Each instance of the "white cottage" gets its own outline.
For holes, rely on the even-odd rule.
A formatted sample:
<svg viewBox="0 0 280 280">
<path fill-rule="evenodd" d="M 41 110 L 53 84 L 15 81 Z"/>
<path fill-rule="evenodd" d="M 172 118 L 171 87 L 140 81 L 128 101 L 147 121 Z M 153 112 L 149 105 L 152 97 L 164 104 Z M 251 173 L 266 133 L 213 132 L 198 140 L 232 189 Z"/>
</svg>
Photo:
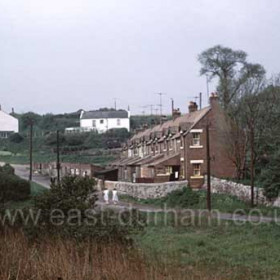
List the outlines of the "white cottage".
<svg viewBox="0 0 280 280">
<path fill-rule="evenodd" d="M 18 133 L 19 131 L 19 124 L 18 119 L 3 111 L 0 106 L 0 138 L 6 138 L 12 133 Z"/>
<path fill-rule="evenodd" d="M 130 131 L 130 112 L 125 110 L 108 110 L 104 111 L 100 110 L 95 110 L 97 111 L 82 111 L 80 117 L 80 129 L 86 131 L 95 130 L 99 133 L 103 133 L 111 129 L 122 128 L 124 128 Z"/>
</svg>

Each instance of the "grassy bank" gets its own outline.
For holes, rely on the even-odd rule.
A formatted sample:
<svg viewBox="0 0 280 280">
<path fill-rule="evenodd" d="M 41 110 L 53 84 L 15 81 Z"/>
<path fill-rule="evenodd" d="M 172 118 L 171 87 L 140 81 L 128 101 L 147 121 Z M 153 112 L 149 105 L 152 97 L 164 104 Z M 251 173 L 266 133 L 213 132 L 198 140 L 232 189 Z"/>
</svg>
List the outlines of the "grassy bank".
<svg viewBox="0 0 280 280">
<path fill-rule="evenodd" d="M 264 224 L 257 226 L 247 224 L 239 225 L 235 225 L 231 222 L 224 222 L 220 224 L 205 225 L 189 225 L 188 227 L 156 226 L 148 227 L 145 233 L 136 237 L 138 246 L 144 250 L 152 260 L 159 256 L 163 257 L 165 262 L 169 264 L 175 264 L 184 267 L 188 267 L 191 271 L 195 271 L 200 267 L 203 271 L 207 270 L 210 279 L 275 279 L 279 279 L 280 268 L 279 263 L 280 259 L 279 255 L 280 249 L 280 227 L 273 224 Z"/>
<path fill-rule="evenodd" d="M 21 231 L 10 230 L 0 231 L 0 279 L 14 279 L 23 280 L 28 279 L 45 280 L 58 279 L 69 280 L 114 279 L 118 280 L 125 279 L 153 279 L 186 280 L 190 279 L 213 280 L 259 280 L 263 279 L 278 280 L 280 271 L 279 263 L 280 237 L 280 226 L 269 224 L 257 226 L 246 224 L 238 226 L 231 223 L 227 223 L 207 225 L 207 223 L 200 225 L 191 225 L 187 227 L 157 226 L 148 226 L 144 233 L 134 236 L 135 244 L 131 246 L 122 245 L 115 242 L 103 244 L 87 240 L 78 243 L 72 239 L 66 239 L 43 237 L 34 243 L 27 240 Z"/>
<path fill-rule="evenodd" d="M 175 208 L 202 209 L 207 209 L 206 198 L 206 191 L 197 191 L 198 197 L 198 201 L 193 205 L 188 205 L 186 208 L 179 204 L 176 204 L 176 197 L 172 193 L 168 196 L 164 198 L 152 199 L 139 199 L 126 195 L 120 195 L 120 199 L 123 201 L 128 202 L 135 204 L 155 206 L 161 208 L 165 205 L 169 207 Z M 216 193 L 211 195 L 212 201 L 212 209 L 217 210 L 224 213 L 234 213 L 238 209 L 242 211 L 242 213 L 250 213 L 252 209 L 249 202 L 246 202 L 239 199 L 237 197 L 226 194 L 218 194 Z M 275 215 L 280 216 L 280 209 L 275 207 L 271 207 L 262 205 L 258 205 L 255 209 L 263 214 L 262 215 L 275 217 Z M 175 202 L 175 205 L 170 205 L 169 201 Z M 257 212 L 254 214 L 257 215 Z"/>
</svg>

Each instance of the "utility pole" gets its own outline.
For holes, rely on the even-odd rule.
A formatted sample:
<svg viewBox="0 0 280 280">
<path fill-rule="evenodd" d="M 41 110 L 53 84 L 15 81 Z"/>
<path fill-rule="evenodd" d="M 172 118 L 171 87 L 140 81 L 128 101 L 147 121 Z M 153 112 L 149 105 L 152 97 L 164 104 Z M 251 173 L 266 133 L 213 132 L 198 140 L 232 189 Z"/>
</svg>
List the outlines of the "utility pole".
<svg viewBox="0 0 280 280">
<path fill-rule="evenodd" d="M 31 118 L 29 121 L 30 127 L 29 144 L 29 154 L 30 164 L 29 181 L 32 181 L 33 167 L 33 121 Z"/>
<path fill-rule="evenodd" d="M 255 157 L 254 152 L 254 141 L 255 139 L 254 130 L 253 126 L 254 128 L 253 120 L 251 120 L 250 123 L 250 158 L 251 164 L 250 172 L 251 186 L 251 206 L 253 209 L 254 205 L 254 175 L 255 177 L 254 171 L 255 167 L 254 166 Z"/>
<path fill-rule="evenodd" d="M 202 108 L 202 94 L 200 91 L 199 96 L 199 105 L 201 111 Z"/>
<path fill-rule="evenodd" d="M 171 106 L 172 112 L 171 110 L 172 114 L 173 116 L 174 108 L 174 100 L 175 99 L 171 98 Z"/>
<path fill-rule="evenodd" d="M 59 185 L 60 181 L 60 143 L 59 134 L 59 130 L 57 130 L 57 182 Z"/>
<path fill-rule="evenodd" d="M 208 101 L 210 97 L 209 94 L 209 78 L 207 74 L 206 75 L 206 85 L 207 93 Z"/>
<path fill-rule="evenodd" d="M 160 97 L 160 105 L 159 103 L 160 109 L 160 114 L 162 117 L 162 95 L 165 95 L 162 93 L 155 93 L 158 94 Z"/>
<path fill-rule="evenodd" d="M 116 111 L 117 109 L 117 102 L 116 104 L 117 98 L 114 98 L 114 107 Z"/>
<path fill-rule="evenodd" d="M 211 165 L 210 149 L 210 145 L 209 128 L 209 123 L 207 123 L 206 128 L 206 143 L 207 161 L 207 207 L 208 211 L 211 211 L 211 168 L 210 163 Z"/>
</svg>

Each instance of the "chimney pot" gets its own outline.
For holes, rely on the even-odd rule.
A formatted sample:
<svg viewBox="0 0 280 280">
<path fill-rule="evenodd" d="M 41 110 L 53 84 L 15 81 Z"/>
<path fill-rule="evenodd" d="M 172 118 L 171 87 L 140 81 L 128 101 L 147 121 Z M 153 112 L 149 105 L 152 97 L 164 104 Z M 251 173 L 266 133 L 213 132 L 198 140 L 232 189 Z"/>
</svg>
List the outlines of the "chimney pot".
<svg viewBox="0 0 280 280">
<path fill-rule="evenodd" d="M 192 101 L 189 103 L 189 113 L 191 113 L 197 111 L 198 107 L 197 103 Z"/>
</svg>

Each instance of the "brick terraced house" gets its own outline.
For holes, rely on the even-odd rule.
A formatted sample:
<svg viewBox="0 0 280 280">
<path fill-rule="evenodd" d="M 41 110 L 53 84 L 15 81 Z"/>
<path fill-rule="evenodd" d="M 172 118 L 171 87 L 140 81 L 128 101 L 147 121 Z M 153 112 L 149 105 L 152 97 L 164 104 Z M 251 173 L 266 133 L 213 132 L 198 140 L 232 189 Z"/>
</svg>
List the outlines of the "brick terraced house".
<svg viewBox="0 0 280 280">
<path fill-rule="evenodd" d="M 118 180 L 123 181 L 143 183 L 152 183 L 182 180 L 188 180 L 190 186 L 196 188 L 202 186 L 207 168 L 206 133 L 206 126 L 209 125 L 209 130 L 211 165 L 211 175 L 220 178 L 225 177 L 230 178 L 235 177 L 235 166 L 228 155 L 227 140 L 223 131 L 228 128 L 225 115 L 219 104 L 217 95 L 213 94 L 210 98 L 210 106 L 199 110 L 196 102 L 190 102 L 189 109 L 189 113 L 185 115 L 181 115 L 179 110 L 174 110 L 172 120 L 166 121 L 157 126 L 140 131 L 132 137 L 124 147 L 121 158 L 110 165 L 114 168 L 118 168 Z"/>
</svg>

